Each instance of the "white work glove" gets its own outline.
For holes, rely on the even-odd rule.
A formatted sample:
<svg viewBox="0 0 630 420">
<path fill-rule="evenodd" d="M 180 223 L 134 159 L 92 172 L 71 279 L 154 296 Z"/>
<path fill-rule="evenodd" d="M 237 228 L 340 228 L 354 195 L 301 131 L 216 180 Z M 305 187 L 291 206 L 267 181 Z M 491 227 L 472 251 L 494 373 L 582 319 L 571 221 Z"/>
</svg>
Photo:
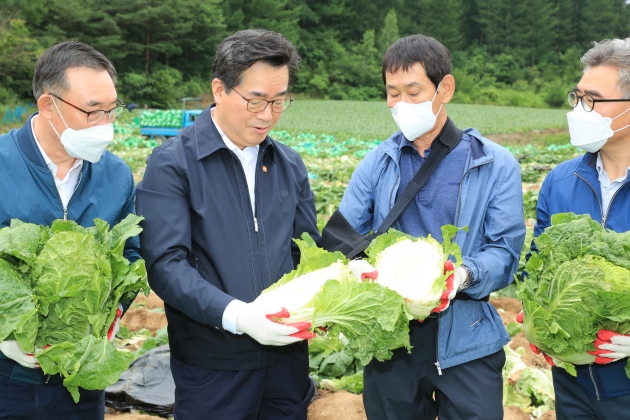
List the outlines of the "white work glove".
<svg viewBox="0 0 630 420">
<path fill-rule="evenodd" d="M 608 330 L 600 329 L 597 334 L 597 338 L 594 344 L 597 350 L 587 352 L 596 356 L 595 363 L 600 364 L 605 364 L 625 358 L 630 357 L 630 335 L 619 334 Z"/>
<path fill-rule="evenodd" d="M 7 357 L 13 360 L 23 366 L 29 368 L 41 368 L 38 362 L 35 358 L 33 353 L 27 353 L 22 350 L 17 341 L 13 340 L 8 340 L 0 343 L 0 351 Z"/>
<path fill-rule="evenodd" d="M 439 313 L 447 309 L 459 290 L 466 280 L 467 275 L 467 271 L 460 266 L 454 267 L 453 263 L 448 259 L 444 264 L 444 274 L 452 272 L 446 280 L 446 290 L 442 293 L 440 305 L 431 312 Z"/>
<path fill-rule="evenodd" d="M 357 278 L 363 282 L 367 279 L 371 279 L 373 281 L 377 281 L 378 275 L 378 271 L 370 264 L 366 260 L 357 259 L 355 260 L 351 260 L 348 264 L 352 272 Z"/>
<path fill-rule="evenodd" d="M 289 318 L 291 313 L 285 308 L 277 307 L 265 307 L 254 302 L 242 306 L 236 317 L 236 329 L 252 337 L 261 344 L 265 345 L 282 346 L 294 343 L 302 340 L 315 337 L 315 334 L 310 332 L 311 322 L 301 322 L 290 324 L 285 324 L 271 319 Z"/>
<path fill-rule="evenodd" d="M 119 303 L 117 308 L 116 315 L 113 321 L 108 330 L 107 336 L 109 341 L 112 342 L 116 336 L 120 328 L 120 321 L 122 316 L 123 310 L 123 306 Z"/>
</svg>

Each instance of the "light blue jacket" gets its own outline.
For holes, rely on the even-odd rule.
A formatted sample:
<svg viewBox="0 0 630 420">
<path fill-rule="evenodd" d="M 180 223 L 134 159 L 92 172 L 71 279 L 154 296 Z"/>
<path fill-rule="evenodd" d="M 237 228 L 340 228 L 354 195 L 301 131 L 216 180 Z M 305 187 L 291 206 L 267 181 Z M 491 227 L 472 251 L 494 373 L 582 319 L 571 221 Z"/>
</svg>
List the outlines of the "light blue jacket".
<svg viewBox="0 0 630 420">
<path fill-rule="evenodd" d="M 481 299 L 510 284 L 516 271 L 525 235 L 521 178 L 518 163 L 507 150 L 493 142 L 484 138 L 474 129 L 465 129 L 471 137 L 471 150 L 460 186 L 455 224 L 459 227 L 468 227 L 468 232 L 460 231 L 454 240 L 462 249 L 463 262 L 474 274 L 474 282 L 463 292 L 473 299 Z M 358 232 L 365 234 L 378 228 L 393 206 L 400 183 L 400 145 L 404 137 L 398 132 L 370 152 L 361 161 L 353 175 L 338 210 Z M 489 302 L 476 300 L 453 300 L 448 309 L 438 315 L 438 346 L 436 365 L 439 370 L 457 365 L 495 353 L 511 340 L 499 315 Z"/>
</svg>

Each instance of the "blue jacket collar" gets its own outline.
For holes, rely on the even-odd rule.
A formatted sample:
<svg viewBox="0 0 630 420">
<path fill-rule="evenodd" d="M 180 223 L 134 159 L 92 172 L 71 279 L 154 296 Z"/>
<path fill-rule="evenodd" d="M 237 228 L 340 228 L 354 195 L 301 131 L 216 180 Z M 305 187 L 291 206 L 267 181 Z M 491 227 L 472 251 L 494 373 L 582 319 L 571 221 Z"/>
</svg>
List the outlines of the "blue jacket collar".
<svg viewBox="0 0 630 420">
<path fill-rule="evenodd" d="M 599 198 L 600 195 L 600 186 L 598 174 L 596 168 L 597 154 L 591 153 L 586 153 L 581 160 L 576 169 L 575 172 L 576 175 L 585 180 L 593 187 Z"/>
<path fill-rule="evenodd" d="M 210 109 L 216 106 L 214 103 L 200 113 L 192 127 L 192 135 L 196 143 L 197 155 L 197 159 L 200 160 L 221 149 L 228 149 L 212 120 Z M 274 158 L 274 150 L 273 143 L 268 135 L 265 140 L 259 145 L 259 153 L 268 148 L 272 159 Z"/>
<path fill-rule="evenodd" d="M 482 136 L 475 128 L 468 128 L 463 130 L 464 134 L 468 134 L 471 138 L 471 148 L 472 166 L 475 166 L 489 162 L 493 159 L 492 153 L 488 150 L 484 148 L 484 144 L 489 141 Z M 388 155 L 392 160 L 398 164 L 402 147 L 404 147 L 408 141 L 404 136 L 400 130 L 384 142 L 384 153 Z"/>
<path fill-rule="evenodd" d="M 32 130 L 32 118 L 38 113 L 33 113 L 28 119 L 24 126 L 17 130 L 17 137 L 19 148 L 29 161 L 38 166 L 45 168 L 47 168 L 45 161 L 36 143 Z"/>
</svg>

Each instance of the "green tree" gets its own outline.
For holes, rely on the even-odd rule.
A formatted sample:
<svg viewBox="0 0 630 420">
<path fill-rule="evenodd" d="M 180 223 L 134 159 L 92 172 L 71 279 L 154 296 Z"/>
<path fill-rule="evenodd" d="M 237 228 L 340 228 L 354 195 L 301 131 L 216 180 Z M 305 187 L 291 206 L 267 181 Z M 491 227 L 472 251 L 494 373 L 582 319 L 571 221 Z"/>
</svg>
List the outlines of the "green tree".
<svg viewBox="0 0 630 420">
<path fill-rule="evenodd" d="M 31 82 L 36 60 L 43 50 L 41 46 L 36 40 L 32 38 L 24 21 L 19 19 L 0 19 L 0 99 L 7 100 L 14 95 L 24 98 L 32 97 L 32 93 Z"/>
<path fill-rule="evenodd" d="M 430 0 L 417 0 L 418 8 L 419 24 L 419 32 L 425 35 L 430 36 L 438 40 L 450 50 L 457 50 L 463 46 L 462 15 L 464 8 L 462 0 L 444 0 L 440 1 Z"/>
<path fill-rule="evenodd" d="M 390 9 L 385 18 L 383 27 L 379 35 L 377 45 L 381 53 L 383 53 L 395 42 L 400 38 L 397 19 L 396 11 L 392 8 Z"/>
</svg>

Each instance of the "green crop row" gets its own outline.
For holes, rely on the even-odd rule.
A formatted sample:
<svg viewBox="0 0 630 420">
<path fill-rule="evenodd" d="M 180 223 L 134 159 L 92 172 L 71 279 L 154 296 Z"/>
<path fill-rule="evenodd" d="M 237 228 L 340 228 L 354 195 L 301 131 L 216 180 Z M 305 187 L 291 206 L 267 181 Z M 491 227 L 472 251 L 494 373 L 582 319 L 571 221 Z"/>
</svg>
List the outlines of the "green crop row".
<svg viewBox="0 0 630 420">
<path fill-rule="evenodd" d="M 385 139 L 398 130 L 384 101 L 367 102 L 363 101 L 296 100 L 287 111 L 283 113 L 276 127 L 277 130 L 283 130 L 294 133 L 301 132 L 324 133 L 340 138 Z M 520 133 L 540 130 L 567 128 L 566 110 L 558 109 L 541 109 L 483 105 L 448 104 L 448 114 L 460 128 L 474 127 L 483 135 L 503 133 Z"/>
</svg>

